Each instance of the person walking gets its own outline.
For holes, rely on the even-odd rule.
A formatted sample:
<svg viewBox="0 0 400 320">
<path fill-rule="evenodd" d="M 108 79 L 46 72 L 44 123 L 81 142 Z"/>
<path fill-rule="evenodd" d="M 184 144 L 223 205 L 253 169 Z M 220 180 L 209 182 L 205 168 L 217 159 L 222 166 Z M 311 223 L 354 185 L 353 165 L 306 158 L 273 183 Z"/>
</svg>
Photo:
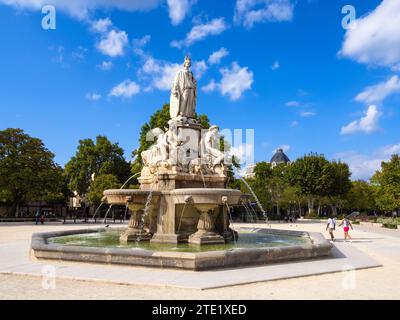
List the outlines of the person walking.
<svg viewBox="0 0 400 320">
<path fill-rule="evenodd" d="M 335 218 L 330 217 L 327 222 L 326 230 L 329 232 L 331 239 L 331 241 L 335 241 L 335 238 L 333 232 L 335 230 L 336 226 L 336 222 Z"/>
<path fill-rule="evenodd" d="M 38 225 L 40 218 L 40 210 L 37 210 L 35 214 L 35 224 Z"/>
<path fill-rule="evenodd" d="M 352 225 L 350 221 L 346 216 L 341 223 L 340 222 L 339 227 L 343 225 L 344 235 L 344 241 L 345 243 L 348 237 L 351 243 L 352 241 L 352 239 L 350 235 L 349 234 L 349 229 L 352 228 L 350 229 L 354 230 Z"/>
</svg>

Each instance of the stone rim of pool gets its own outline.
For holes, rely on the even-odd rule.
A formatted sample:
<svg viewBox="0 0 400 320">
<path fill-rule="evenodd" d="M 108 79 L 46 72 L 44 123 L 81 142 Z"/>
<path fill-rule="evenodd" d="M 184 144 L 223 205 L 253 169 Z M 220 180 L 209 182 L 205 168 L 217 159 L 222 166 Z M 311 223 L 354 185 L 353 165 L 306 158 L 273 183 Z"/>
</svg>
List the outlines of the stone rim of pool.
<svg viewBox="0 0 400 320">
<path fill-rule="evenodd" d="M 31 248 L 33 256 L 38 259 L 82 262 L 137 266 L 181 269 L 197 271 L 259 265 L 272 263 L 328 257 L 333 246 L 321 233 L 258 228 L 254 228 L 254 232 L 265 232 L 275 235 L 282 235 L 300 237 L 306 237 L 310 238 L 310 243 L 303 245 L 293 245 L 276 247 L 234 248 L 228 250 L 193 252 L 153 251 L 140 248 L 110 248 L 62 245 L 63 244 L 49 243 L 48 239 L 53 238 L 73 235 L 106 232 L 108 228 L 95 228 L 93 229 L 85 229 L 40 233 L 33 234 Z"/>
</svg>

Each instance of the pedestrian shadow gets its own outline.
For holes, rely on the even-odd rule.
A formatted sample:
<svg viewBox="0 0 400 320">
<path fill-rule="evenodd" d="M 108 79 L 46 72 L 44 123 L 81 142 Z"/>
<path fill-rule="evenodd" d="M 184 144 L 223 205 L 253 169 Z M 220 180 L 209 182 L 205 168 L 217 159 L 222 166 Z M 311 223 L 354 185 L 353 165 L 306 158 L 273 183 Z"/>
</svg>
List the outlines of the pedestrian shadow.
<svg viewBox="0 0 400 320">
<path fill-rule="evenodd" d="M 335 242 L 342 243 L 372 243 L 374 239 L 375 240 L 383 239 L 385 238 L 356 238 L 358 239 L 346 240 L 346 241 L 343 239 L 336 239 Z"/>
</svg>

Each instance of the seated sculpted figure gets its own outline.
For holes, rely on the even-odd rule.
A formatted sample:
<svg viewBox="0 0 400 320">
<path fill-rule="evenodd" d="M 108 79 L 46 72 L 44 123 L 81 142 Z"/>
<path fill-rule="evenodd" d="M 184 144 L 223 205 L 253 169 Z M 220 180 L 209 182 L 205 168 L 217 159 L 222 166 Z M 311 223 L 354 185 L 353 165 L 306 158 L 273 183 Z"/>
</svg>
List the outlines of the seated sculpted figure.
<svg viewBox="0 0 400 320">
<path fill-rule="evenodd" d="M 168 157 L 168 144 L 166 138 L 166 134 L 163 130 L 159 128 L 155 128 L 150 131 L 152 137 L 156 138 L 156 142 L 147 150 L 141 153 L 143 161 L 146 166 L 155 166 L 161 162 L 167 161 Z"/>
<path fill-rule="evenodd" d="M 205 134 L 204 139 L 204 148 L 205 154 L 208 158 L 209 166 L 213 168 L 214 169 L 217 165 L 221 165 L 224 161 L 224 153 L 219 149 L 220 144 L 219 127 L 214 125 L 210 127 L 207 133 Z"/>
</svg>

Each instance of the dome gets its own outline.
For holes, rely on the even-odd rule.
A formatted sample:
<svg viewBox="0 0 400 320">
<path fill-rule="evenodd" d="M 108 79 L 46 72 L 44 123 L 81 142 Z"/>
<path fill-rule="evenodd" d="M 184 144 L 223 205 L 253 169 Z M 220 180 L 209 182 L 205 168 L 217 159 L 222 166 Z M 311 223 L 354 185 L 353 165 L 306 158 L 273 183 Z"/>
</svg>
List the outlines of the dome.
<svg viewBox="0 0 400 320">
<path fill-rule="evenodd" d="M 275 165 L 283 163 L 286 164 L 290 163 L 290 159 L 287 156 L 283 151 L 283 149 L 279 148 L 273 156 L 270 161 L 270 163 Z"/>
</svg>

